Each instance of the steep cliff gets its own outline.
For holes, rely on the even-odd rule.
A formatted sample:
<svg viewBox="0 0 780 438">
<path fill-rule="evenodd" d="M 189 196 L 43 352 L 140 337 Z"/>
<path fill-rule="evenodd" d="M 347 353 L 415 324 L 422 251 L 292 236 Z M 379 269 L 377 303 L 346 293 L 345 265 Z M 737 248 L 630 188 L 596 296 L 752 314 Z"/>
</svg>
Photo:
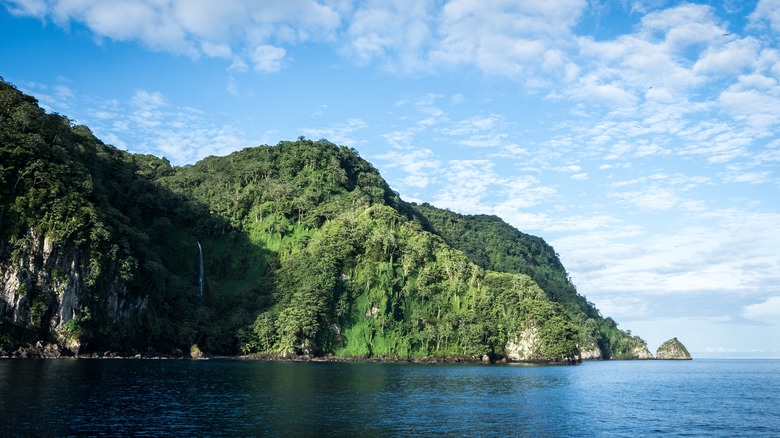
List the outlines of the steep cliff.
<svg viewBox="0 0 780 438">
<path fill-rule="evenodd" d="M 162 333 L 172 331 L 169 323 L 176 315 L 165 314 L 161 301 L 177 299 L 171 289 L 182 290 L 181 282 L 168 267 L 179 258 L 163 258 L 173 236 L 181 235 L 175 226 L 194 211 L 157 188 L 150 178 L 171 168 L 166 161 L 148 156 L 127 154 L 101 142 L 84 126 L 74 126 L 64 117 L 42 111 L 34 98 L 23 94 L 5 82 L 0 82 L 0 345 L 33 344 L 37 341 L 57 342 L 75 351 L 87 343 L 90 348 L 126 349 L 164 345 Z"/>
<path fill-rule="evenodd" d="M 629 357 L 629 359 L 645 360 L 654 359 L 646 344 L 644 345 L 638 345 L 633 348 Z"/>
<path fill-rule="evenodd" d="M 101 301 L 102 306 L 90 309 L 88 305 L 95 302 L 90 294 L 94 289 L 85 284 L 84 279 L 89 277 L 89 269 L 78 245 L 59 246 L 32 228 L 26 234 L 22 244 L 18 244 L 12 255 L 6 254 L 0 258 L 0 320 L 11 324 L 23 333 L 22 339 L 42 339 L 54 342 L 74 353 L 78 353 L 83 346 L 85 325 L 92 319 L 92 312 L 99 314 L 102 320 L 109 320 L 117 336 L 124 337 L 140 318 L 147 306 L 147 300 L 140 297 L 129 299 L 126 282 L 119 277 L 111 281 L 106 299 Z"/>
</svg>

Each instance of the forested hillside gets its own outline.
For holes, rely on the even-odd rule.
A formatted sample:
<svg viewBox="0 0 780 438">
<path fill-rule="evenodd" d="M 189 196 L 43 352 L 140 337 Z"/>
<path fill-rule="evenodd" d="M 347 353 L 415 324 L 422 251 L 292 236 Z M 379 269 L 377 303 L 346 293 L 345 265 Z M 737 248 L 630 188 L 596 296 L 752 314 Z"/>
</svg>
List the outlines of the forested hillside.
<svg viewBox="0 0 780 438">
<path fill-rule="evenodd" d="M 42 111 L 34 100 L 3 81 L 0 85 L 0 299 L 0 344 L 11 347 L 40 340 L 56 342 L 78 352 L 91 349 L 187 351 L 195 344 L 208 353 L 280 355 L 297 354 L 400 358 L 442 357 L 550 361 L 575 360 L 586 351 L 588 357 L 633 357 L 645 342 L 621 331 L 576 292 L 556 254 L 542 239 L 523 234 L 493 216 L 464 216 L 427 205 L 409 205 L 391 190 L 375 168 L 352 149 L 306 139 L 246 149 L 224 157 L 209 157 L 191 166 L 173 167 L 163 158 L 125 153 L 96 139 L 85 126 L 74 126 L 67 118 Z"/>
<path fill-rule="evenodd" d="M 427 229 L 439 235 L 452 247 L 462 251 L 476 264 L 486 270 L 528 275 L 545 291 L 552 300 L 561 303 L 567 314 L 581 330 L 588 333 L 586 338 L 595 339 L 605 358 L 624 358 L 633 356 L 633 350 L 642 345 L 642 340 L 625 335 L 611 318 L 603 318 L 594 305 L 578 294 L 556 252 L 541 238 L 523 233 L 512 227 L 496 216 L 482 215 L 463 215 L 434 207 L 427 203 L 413 206 L 422 216 Z"/>
</svg>

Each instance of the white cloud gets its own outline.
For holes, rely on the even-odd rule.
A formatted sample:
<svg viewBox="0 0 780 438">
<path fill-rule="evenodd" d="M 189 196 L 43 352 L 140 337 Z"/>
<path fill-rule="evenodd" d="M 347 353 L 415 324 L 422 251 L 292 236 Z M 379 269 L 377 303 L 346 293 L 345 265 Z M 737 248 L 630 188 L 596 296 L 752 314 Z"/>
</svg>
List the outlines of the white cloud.
<svg viewBox="0 0 780 438">
<path fill-rule="evenodd" d="M 766 183 L 772 181 L 770 177 L 771 173 L 770 171 L 764 171 L 762 172 L 746 172 L 737 174 L 730 178 L 730 182 L 738 182 L 752 184 L 759 184 Z"/>
<path fill-rule="evenodd" d="M 252 50 L 250 57 L 251 61 L 254 65 L 254 70 L 263 73 L 272 73 L 281 70 L 283 66 L 283 61 L 286 53 L 285 49 L 268 45 L 260 45 Z"/>
<path fill-rule="evenodd" d="M 132 105 L 141 109 L 147 110 L 166 105 L 166 101 L 161 92 L 157 91 L 151 92 L 144 90 L 137 90 L 131 101 Z"/>
<path fill-rule="evenodd" d="M 468 119 L 453 123 L 451 127 L 441 130 L 446 134 L 454 136 L 460 136 L 479 133 L 493 129 L 497 124 L 501 121 L 502 117 L 496 114 L 492 114 L 488 117 L 476 116 Z"/>
<path fill-rule="evenodd" d="M 229 45 L 225 44 L 216 44 L 206 41 L 201 43 L 201 48 L 202 52 L 208 56 L 213 57 L 224 58 L 228 59 L 232 57 L 232 51 Z"/>
<path fill-rule="evenodd" d="M 739 300 L 738 296 L 769 297 L 778 296 L 780 276 L 776 268 L 780 263 L 780 256 L 775 249 L 780 243 L 777 214 L 758 214 L 736 210 L 698 212 L 697 216 L 703 225 L 695 227 L 693 219 L 688 220 L 689 226 L 679 229 L 669 228 L 667 233 L 646 235 L 640 227 L 625 228 L 623 234 L 620 227 L 589 233 L 572 235 L 555 239 L 553 243 L 582 294 L 595 298 L 595 302 L 627 295 L 640 297 L 649 302 L 669 302 L 670 298 L 657 299 L 652 297 L 663 296 L 686 302 L 685 306 L 696 306 L 702 303 L 695 297 L 702 294 L 710 297 L 707 306 L 719 306 L 723 313 L 738 311 L 733 304 Z M 776 303 L 772 301 L 761 309 L 773 308 Z M 695 308 L 680 308 L 684 312 L 693 312 Z M 757 306 L 752 314 L 760 314 Z"/>
<path fill-rule="evenodd" d="M 68 28 L 71 23 L 82 23 L 98 37 L 121 41 L 139 41 L 153 49 L 188 55 L 194 58 L 204 55 L 212 57 L 229 58 L 234 54 L 247 54 L 252 60 L 258 72 L 273 72 L 281 68 L 279 50 L 268 51 L 272 41 L 283 43 L 297 43 L 315 38 L 324 42 L 332 38 L 343 17 L 337 9 L 314 0 L 293 0 L 282 2 L 270 0 L 227 0 L 216 2 L 205 0 L 135 0 L 88 2 L 77 0 L 42 0 L 34 2 L 11 0 L 10 9 L 16 14 L 36 17 L 42 20 L 50 19 L 60 26 Z"/>
<path fill-rule="evenodd" d="M 780 3 L 776 0 L 760 0 L 758 3 L 754 12 L 750 14 L 748 18 L 752 21 L 753 24 L 757 26 L 766 22 L 775 33 L 780 33 Z"/>
<path fill-rule="evenodd" d="M 487 160 L 451 160 L 443 170 L 443 176 L 448 183 L 435 195 L 435 205 L 466 213 L 489 213 L 489 208 L 483 204 L 483 199 L 488 195 L 489 187 L 501 185 L 505 182 L 494 170 L 494 162 Z"/>
<path fill-rule="evenodd" d="M 39 102 L 42 108 L 48 111 L 60 111 L 69 109 L 76 99 L 76 95 L 72 89 L 65 85 L 59 84 L 51 86 L 38 83 L 30 82 L 26 84 L 30 88 L 30 93 L 34 95 Z M 69 82 L 65 79 L 61 77 L 57 80 L 60 82 Z"/>
<path fill-rule="evenodd" d="M 462 145 L 471 147 L 484 148 L 502 146 L 509 134 L 497 133 L 487 134 L 473 135 L 467 138 L 456 141 Z"/>
<path fill-rule="evenodd" d="M 590 216 L 578 215 L 570 217 L 565 217 L 559 214 L 552 215 L 545 213 L 535 213 L 529 212 L 526 205 L 513 205 L 513 202 L 509 201 L 496 206 L 491 213 L 497 215 L 516 228 L 525 232 L 537 232 L 543 235 L 551 233 L 578 233 L 611 227 L 621 221 L 609 215 L 596 215 Z M 546 195 L 555 194 L 548 188 L 540 191 Z M 570 269 L 569 263 L 565 266 Z"/>
<path fill-rule="evenodd" d="M 440 171 L 441 165 L 441 161 L 435 158 L 433 152 L 429 149 L 407 149 L 405 150 L 389 152 L 375 157 L 375 158 L 389 163 L 383 167 L 391 169 L 399 166 L 406 174 L 401 180 L 403 188 L 407 187 L 424 188 L 430 184 L 436 182 L 437 175 Z"/>
<path fill-rule="evenodd" d="M 746 306 L 743 311 L 743 316 L 749 319 L 765 322 L 780 323 L 780 296 L 775 296 L 769 298 L 762 302 Z"/>
<path fill-rule="evenodd" d="M 645 189 L 636 191 L 624 192 L 612 195 L 614 197 L 618 197 L 626 202 L 630 203 L 641 209 L 650 210 L 668 210 L 674 207 L 680 203 L 681 199 L 672 189 L 660 187 L 655 184 Z"/>
<path fill-rule="evenodd" d="M 702 57 L 697 60 L 693 67 L 694 72 L 707 74 L 730 75 L 739 74 L 744 70 L 755 65 L 758 55 L 758 51 L 759 43 L 753 38 L 749 37 L 743 39 L 735 40 L 721 46 L 713 46 L 709 48 L 703 53 Z"/>
<path fill-rule="evenodd" d="M 375 0 L 362 3 L 351 18 L 347 32 L 349 39 L 346 50 L 362 62 L 368 62 L 377 58 L 385 62 L 388 66 L 406 71 L 425 69 L 424 50 L 430 40 L 432 31 L 431 26 L 433 22 L 431 7 L 434 4 L 430 1 L 404 0 Z"/>
<path fill-rule="evenodd" d="M 302 129 L 302 133 L 309 138 L 320 139 L 325 138 L 334 143 L 354 147 L 360 142 L 350 136 L 354 132 L 365 128 L 369 125 L 361 119 L 357 118 L 352 118 L 344 122 L 335 124 L 331 126 L 322 128 L 306 128 Z"/>
<path fill-rule="evenodd" d="M 560 61 L 552 61 L 560 56 L 557 45 L 566 44 L 571 35 L 571 27 L 575 25 L 587 5 L 585 0 L 564 0 L 541 2 L 532 1 L 506 2 L 498 0 L 485 1 L 465 0 L 453 0 L 445 5 L 441 13 L 438 31 L 440 37 L 430 55 L 434 62 L 449 65 L 472 65 L 490 74 L 513 76 L 529 68 L 535 70 L 538 59 L 546 59 L 550 68 L 558 68 Z"/>
<path fill-rule="evenodd" d="M 229 125 L 218 125 L 210 121 L 202 111 L 188 107 L 172 104 L 160 91 L 136 90 L 135 94 L 124 103 L 116 100 L 98 101 L 86 98 L 94 108 L 87 110 L 87 119 L 82 122 L 88 125 L 98 138 L 107 143 L 134 153 L 143 153 L 166 157 L 175 165 L 190 164 L 208 155 L 224 155 L 259 142 L 247 138 L 240 129 Z M 74 100 L 85 99 L 85 96 L 75 95 Z"/>
<path fill-rule="evenodd" d="M 771 134 L 770 129 L 780 124 L 780 87 L 776 79 L 758 74 L 739 76 L 739 81 L 720 94 L 719 101 L 724 111 L 738 119 L 744 120 L 748 126 L 753 129 L 753 136 L 765 136 Z"/>
</svg>

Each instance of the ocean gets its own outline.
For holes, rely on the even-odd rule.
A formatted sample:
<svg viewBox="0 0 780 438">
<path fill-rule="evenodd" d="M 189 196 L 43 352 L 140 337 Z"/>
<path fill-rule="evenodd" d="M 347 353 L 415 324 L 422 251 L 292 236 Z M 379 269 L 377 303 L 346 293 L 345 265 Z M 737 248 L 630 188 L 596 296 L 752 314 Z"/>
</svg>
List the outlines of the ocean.
<svg viewBox="0 0 780 438">
<path fill-rule="evenodd" d="M 588 362 L 575 366 L 377 363 L 279 362 L 228 360 L 61 359 L 2 359 L 0 365 L 0 436 L 495 436 L 770 436 L 780 436 L 780 360 L 695 359 L 691 361 L 616 361 Z"/>
</svg>

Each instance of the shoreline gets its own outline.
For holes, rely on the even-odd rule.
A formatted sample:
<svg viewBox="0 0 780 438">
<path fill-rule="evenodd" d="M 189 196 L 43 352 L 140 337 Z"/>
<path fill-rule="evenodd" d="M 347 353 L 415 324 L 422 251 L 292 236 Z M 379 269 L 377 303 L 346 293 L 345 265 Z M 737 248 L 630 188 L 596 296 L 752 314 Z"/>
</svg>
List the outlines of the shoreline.
<svg viewBox="0 0 780 438">
<path fill-rule="evenodd" d="M 148 360 L 215 360 L 260 361 L 315 362 L 344 362 L 367 363 L 428 363 L 432 364 L 445 363 L 504 364 L 551 365 L 578 365 L 584 360 L 558 360 L 514 361 L 504 358 L 496 359 L 472 357 L 432 357 L 412 358 L 389 356 L 376 357 L 354 356 L 336 356 L 331 354 L 323 356 L 303 355 L 254 354 L 244 355 L 215 355 L 199 354 L 193 355 L 176 350 L 172 353 L 146 352 L 133 351 L 129 352 L 116 352 L 112 351 L 76 353 L 60 347 L 56 344 L 39 344 L 27 347 L 20 347 L 13 351 L 6 350 L 0 347 L 0 360 L 5 359 L 125 359 Z"/>
<path fill-rule="evenodd" d="M 582 359 L 514 361 L 506 358 L 491 358 L 486 355 L 481 358 L 477 357 L 425 357 L 417 358 L 390 356 L 371 357 L 359 356 L 338 356 L 331 354 L 322 356 L 285 354 L 210 355 L 199 352 L 195 354 L 186 353 L 177 349 L 170 353 L 162 353 L 153 351 L 141 352 L 137 351 L 123 352 L 106 351 L 102 352 L 95 351 L 82 353 L 78 353 L 54 343 L 44 343 L 39 341 L 35 345 L 6 349 L 0 346 L 0 359 L 22 359 L 31 358 L 54 359 L 127 359 L 186 360 L 248 360 L 271 361 L 308 362 L 405 363 L 463 363 L 541 365 L 574 365 L 592 361 L 616 361 L 692 360 L 692 358 L 679 358 L 659 359 L 655 357 L 641 358 Z"/>
<path fill-rule="evenodd" d="M 0 360 L 9 359 L 87 359 L 144 360 L 221 360 L 244 361 L 320 362 L 341 363 L 414 363 L 437 364 L 455 363 L 486 364 L 547 365 L 576 365 L 586 362 L 631 361 L 689 361 L 693 358 L 681 359 L 635 358 L 585 359 L 569 361 L 550 361 L 546 360 L 524 361 L 514 361 L 504 358 L 497 360 L 482 360 L 478 358 L 459 357 L 415 358 L 389 357 L 366 357 L 348 356 L 270 355 L 205 355 L 197 357 L 186 354 L 181 355 L 152 352 L 145 353 L 129 352 L 114 352 L 74 354 L 60 354 L 54 355 L 27 353 L 16 354 L 4 352 L 6 354 L 0 354 Z"/>
</svg>

